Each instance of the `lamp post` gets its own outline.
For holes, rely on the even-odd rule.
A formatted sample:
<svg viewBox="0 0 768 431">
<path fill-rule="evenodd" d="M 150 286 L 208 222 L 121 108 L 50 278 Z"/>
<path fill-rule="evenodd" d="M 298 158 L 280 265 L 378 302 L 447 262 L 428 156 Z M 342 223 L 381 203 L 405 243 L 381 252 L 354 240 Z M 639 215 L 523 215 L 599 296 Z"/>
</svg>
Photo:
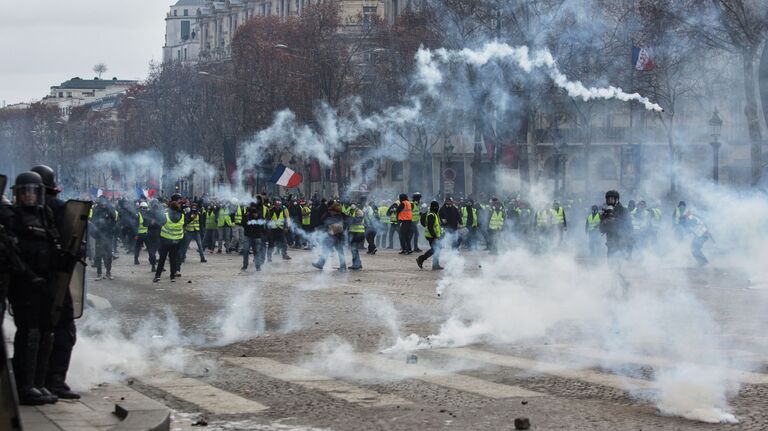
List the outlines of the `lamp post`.
<svg viewBox="0 0 768 431">
<path fill-rule="evenodd" d="M 715 108 L 712 116 L 709 121 L 710 133 L 712 140 L 709 144 L 712 146 L 713 154 L 712 178 L 715 183 L 719 182 L 719 153 L 721 145 L 719 139 L 723 122 L 718 113 L 717 108 Z"/>
</svg>

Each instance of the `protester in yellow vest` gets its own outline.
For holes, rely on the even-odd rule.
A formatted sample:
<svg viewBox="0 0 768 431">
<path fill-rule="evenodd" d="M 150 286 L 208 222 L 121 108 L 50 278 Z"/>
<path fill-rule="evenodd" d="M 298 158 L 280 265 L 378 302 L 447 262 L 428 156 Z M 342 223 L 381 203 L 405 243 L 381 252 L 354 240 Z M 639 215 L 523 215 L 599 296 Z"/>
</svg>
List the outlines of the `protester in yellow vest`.
<svg viewBox="0 0 768 431">
<path fill-rule="evenodd" d="M 359 249 L 364 246 L 365 238 L 364 214 L 362 210 L 358 208 L 356 204 L 351 204 L 348 211 L 349 213 L 349 226 L 348 230 L 349 234 L 350 249 L 352 256 L 352 265 L 349 269 L 354 270 L 358 270 L 362 269 L 362 264 L 359 252 Z"/>
<path fill-rule="evenodd" d="M 588 240 L 589 252 L 592 257 L 598 256 L 600 246 L 599 241 L 601 234 L 599 229 L 601 218 L 597 205 L 592 205 L 591 209 L 591 213 L 587 215 L 585 226 L 585 232 L 587 235 Z"/>
<path fill-rule="evenodd" d="M 505 223 L 506 217 L 502 204 L 497 198 L 493 198 L 491 202 L 490 218 L 489 223 L 490 255 L 498 255 L 499 244 L 501 235 Z"/>
<path fill-rule="evenodd" d="M 419 268 L 423 268 L 423 262 L 432 257 L 432 270 L 440 270 L 445 269 L 439 265 L 440 245 L 440 240 L 442 236 L 442 232 L 440 218 L 438 214 L 439 210 L 439 203 L 436 201 L 431 201 L 429 211 L 425 216 L 425 238 L 429 241 L 430 249 L 425 253 L 417 257 L 416 261 Z"/>
<path fill-rule="evenodd" d="M 291 221 L 287 209 L 282 204 L 282 200 L 276 199 L 272 208 L 268 211 L 267 216 L 269 232 L 269 248 L 267 254 L 268 261 L 271 262 L 272 255 L 275 249 L 280 250 L 283 260 L 290 260 L 291 258 L 287 252 L 287 244 L 286 233 L 290 228 Z"/>
<path fill-rule="evenodd" d="M 193 203 L 187 210 L 185 210 L 187 216 L 185 218 L 186 220 L 183 245 L 181 245 L 180 252 L 180 259 L 183 264 L 185 262 L 187 250 L 191 242 L 195 241 L 200 259 L 201 263 L 207 262 L 204 255 L 204 248 L 202 244 L 200 221 L 200 214 L 198 210 L 197 205 Z"/>
<path fill-rule="evenodd" d="M 185 218 L 181 210 L 179 202 L 172 201 L 165 215 L 165 221 L 161 228 L 159 254 L 155 276 L 152 282 L 158 282 L 164 269 L 166 259 L 170 258 L 170 278 L 173 283 L 176 278 L 181 276 L 180 271 L 180 267 L 179 250 L 184 237 L 184 228 Z"/>
<path fill-rule="evenodd" d="M 413 194 L 412 201 L 412 222 L 411 235 L 413 243 L 412 248 L 413 252 L 422 252 L 418 245 L 419 232 L 419 228 L 421 221 L 421 202 L 422 194 L 417 192 Z"/>
<path fill-rule="evenodd" d="M 149 261 L 152 267 L 156 268 L 156 255 L 155 244 L 149 240 L 148 233 L 149 218 L 152 217 L 147 202 L 141 202 L 139 205 L 139 211 L 137 215 L 137 225 L 135 238 L 134 259 L 134 265 L 140 265 L 139 258 L 142 246 L 146 245 L 148 251 Z"/>
</svg>

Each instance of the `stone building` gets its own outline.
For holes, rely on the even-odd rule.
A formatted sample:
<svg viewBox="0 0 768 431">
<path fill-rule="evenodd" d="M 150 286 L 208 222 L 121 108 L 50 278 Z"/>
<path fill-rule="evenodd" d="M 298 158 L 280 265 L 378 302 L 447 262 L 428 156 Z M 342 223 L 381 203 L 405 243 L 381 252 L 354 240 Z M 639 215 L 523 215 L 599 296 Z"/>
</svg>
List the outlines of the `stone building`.
<svg viewBox="0 0 768 431">
<path fill-rule="evenodd" d="M 166 33 L 163 54 L 164 61 L 179 61 L 187 63 L 196 63 L 202 61 L 215 61 L 227 59 L 231 53 L 231 43 L 237 28 L 253 16 L 274 16 L 285 17 L 299 15 L 306 6 L 317 2 L 333 0 L 232 0 L 224 1 L 202 0 L 178 0 L 170 9 L 166 17 Z M 341 2 L 345 31 L 351 30 L 364 25 L 370 15 L 377 15 L 392 22 L 401 11 L 410 6 L 410 0 L 337 0 Z"/>
</svg>

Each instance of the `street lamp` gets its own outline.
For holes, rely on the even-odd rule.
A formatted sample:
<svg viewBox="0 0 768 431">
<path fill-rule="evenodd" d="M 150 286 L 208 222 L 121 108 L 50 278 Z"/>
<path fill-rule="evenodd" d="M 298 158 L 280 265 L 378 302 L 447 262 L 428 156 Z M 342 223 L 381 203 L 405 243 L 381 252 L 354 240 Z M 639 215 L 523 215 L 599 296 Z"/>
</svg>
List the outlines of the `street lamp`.
<svg viewBox="0 0 768 431">
<path fill-rule="evenodd" d="M 723 122 L 718 113 L 717 107 L 715 108 L 712 116 L 708 123 L 710 128 L 710 135 L 712 138 L 711 144 L 713 151 L 712 179 L 716 184 L 719 180 L 719 152 L 721 145 L 719 139 Z"/>
</svg>

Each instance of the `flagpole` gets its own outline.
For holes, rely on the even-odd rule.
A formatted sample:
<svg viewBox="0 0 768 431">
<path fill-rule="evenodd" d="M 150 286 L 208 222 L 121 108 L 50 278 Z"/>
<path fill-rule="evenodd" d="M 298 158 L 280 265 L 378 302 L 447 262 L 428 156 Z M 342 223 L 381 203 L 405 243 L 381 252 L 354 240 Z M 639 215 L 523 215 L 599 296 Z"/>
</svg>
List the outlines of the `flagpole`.
<svg viewBox="0 0 768 431">
<path fill-rule="evenodd" d="M 621 187 L 625 187 L 625 177 L 624 173 L 626 165 L 628 161 L 626 159 L 634 139 L 633 126 L 634 103 L 629 100 L 629 124 L 628 143 L 623 152 L 621 172 Z M 634 45 L 632 42 L 630 52 L 630 94 L 634 93 L 634 80 L 635 64 L 633 64 L 633 49 Z"/>
</svg>

